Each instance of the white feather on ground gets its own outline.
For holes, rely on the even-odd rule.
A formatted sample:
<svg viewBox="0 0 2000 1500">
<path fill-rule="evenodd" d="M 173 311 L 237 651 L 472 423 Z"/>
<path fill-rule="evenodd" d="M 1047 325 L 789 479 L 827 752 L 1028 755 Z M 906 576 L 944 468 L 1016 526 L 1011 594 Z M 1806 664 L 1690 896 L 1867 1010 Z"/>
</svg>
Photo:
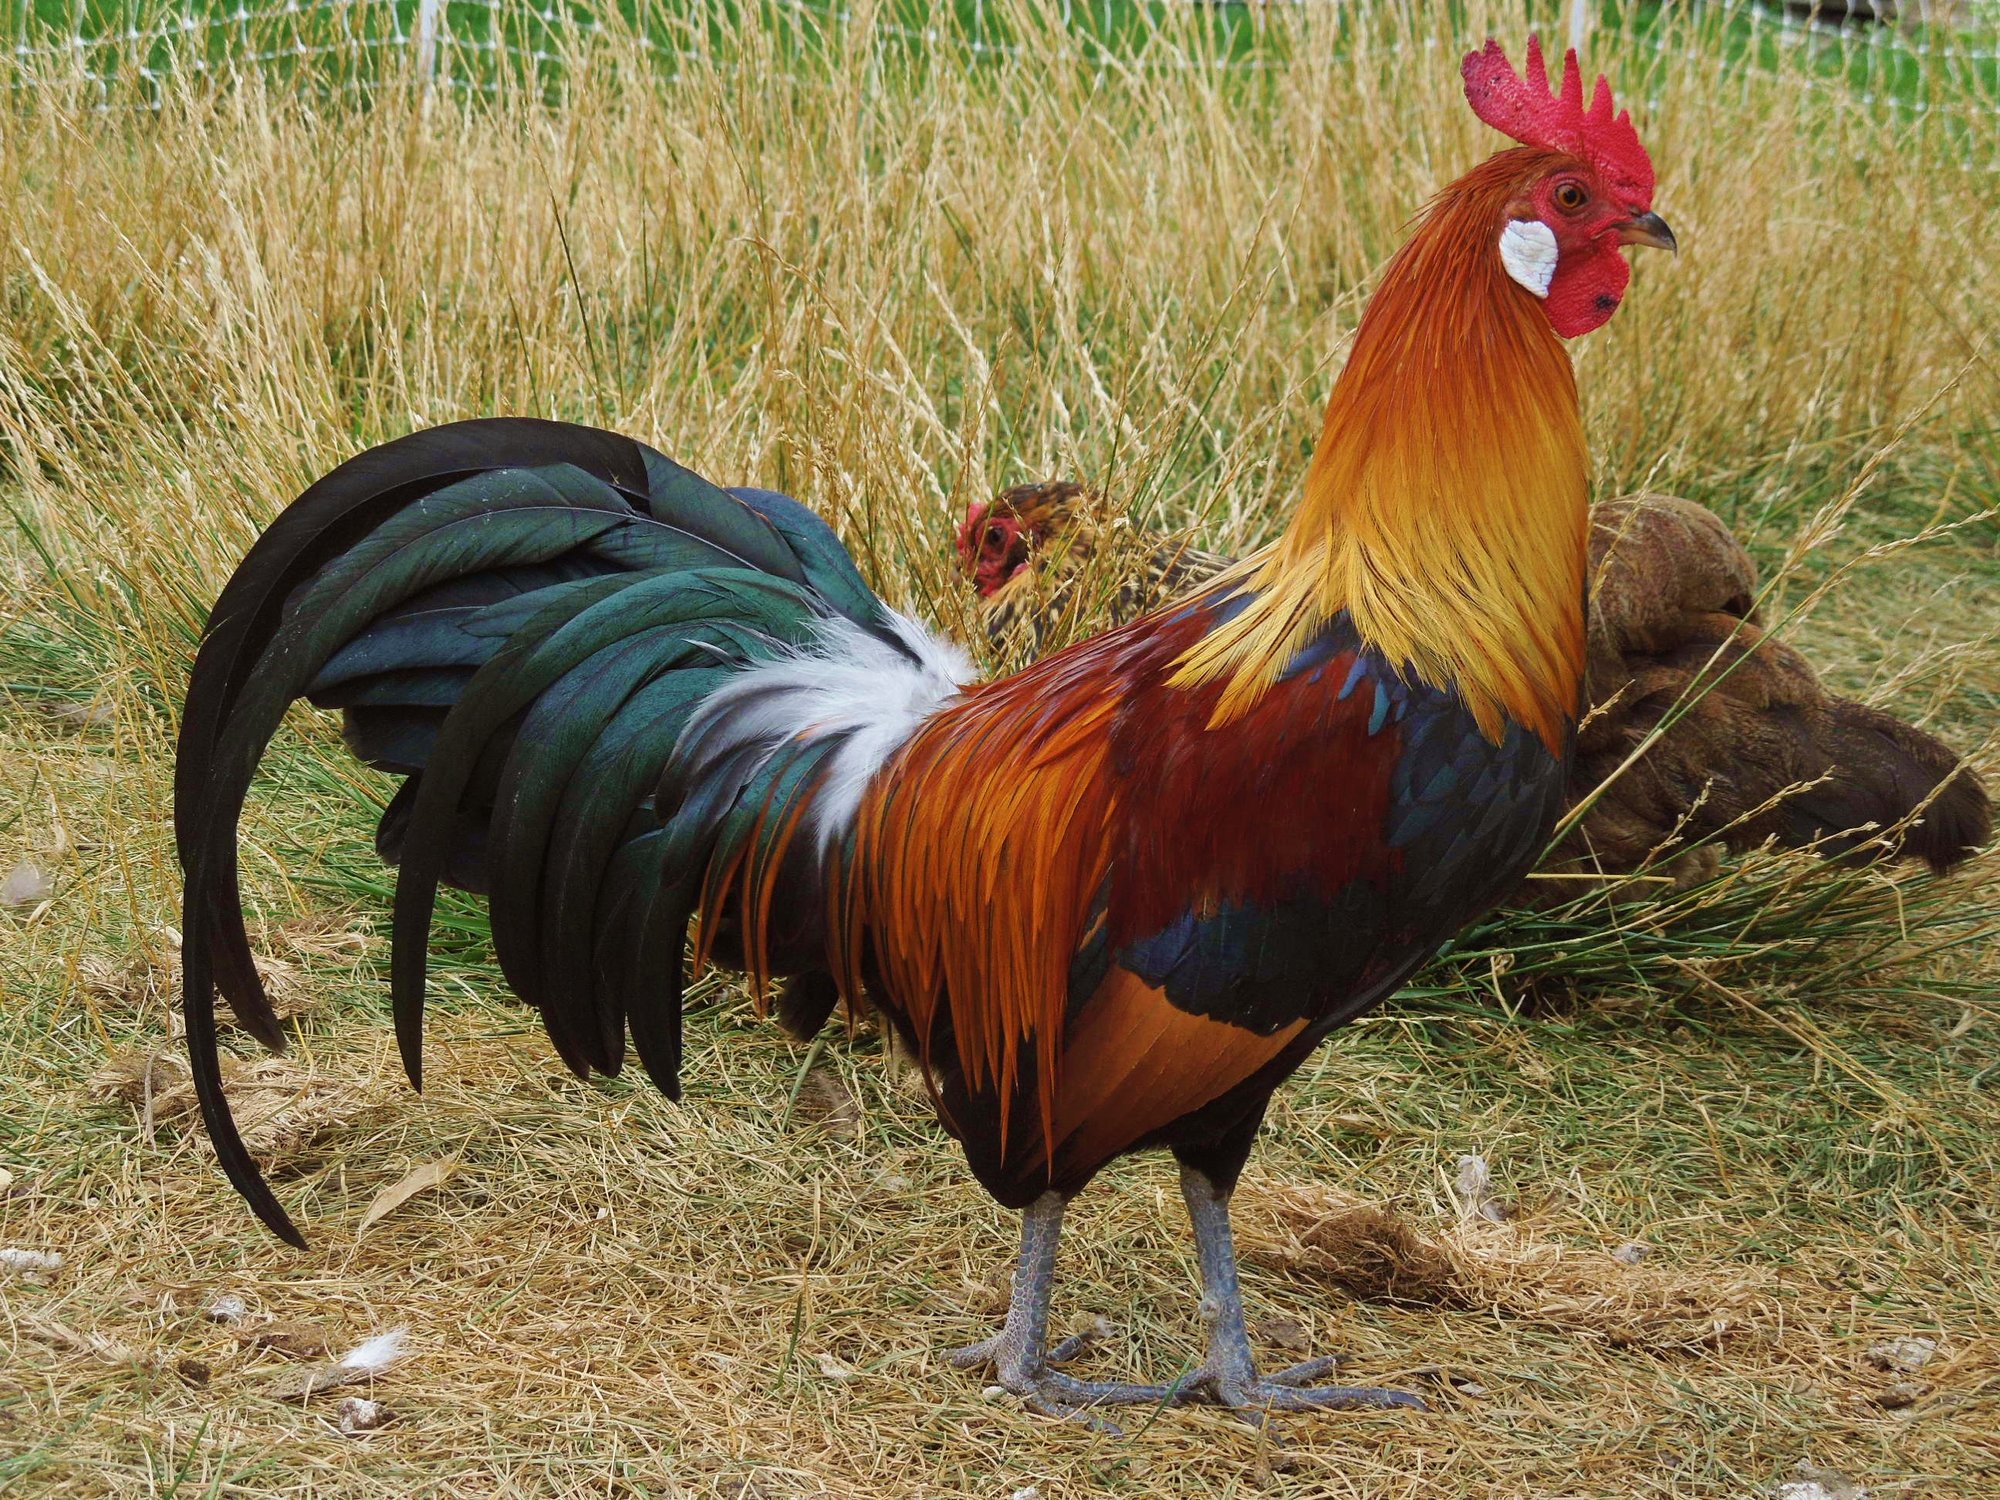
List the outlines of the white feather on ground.
<svg viewBox="0 0 2000 1500">
<path fill-rule="evenodd" d="M 374 1336 L 342 1357 L 338 1363 L 343 1369 L 359 1374 L 371 1375 L 383 1372 L 408 1352 L 408 1329 L 396 1327 Z"/>
<path fill-rule="evenodd" d="M 408 1330 L 397 1327 L 375 1335 L 337 1360 L 320 1363 L 302 1369 L 292 1366 L 278 1372 L 263 1387 L 264 1394 L 283 1400 L 303 1400 L 324 1391 L 370 1380 L 384 1373 L 408 1353 Z"/>
</svg>

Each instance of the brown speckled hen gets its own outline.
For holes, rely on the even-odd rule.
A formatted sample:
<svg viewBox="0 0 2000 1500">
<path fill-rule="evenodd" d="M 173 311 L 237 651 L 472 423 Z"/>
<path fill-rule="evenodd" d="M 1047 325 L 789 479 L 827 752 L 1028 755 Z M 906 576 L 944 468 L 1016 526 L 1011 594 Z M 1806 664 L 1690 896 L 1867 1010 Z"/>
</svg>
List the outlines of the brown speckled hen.
<svg viewBox="0 0 2000 1500">
<path fill-rule="evenodd" d="M 1963 861 L 1991 836 L 1991 804 L 1976 775 L 1938 738 L 1877 709 L 1829 694 L 1809 662 L 1791 645 L 1766 635 L 1756 608 L 1755 564 L 1718 516 L 1694 502 L 1660 494 L 1600 502 L 1592 510 L 1588 709 L 1578 730 L 1568 785 L 1571 806 L 1617 773 L 1544 869 L 1627 874 L 1651 863 L 1685 881 L 1712 873 L 1724 847 L 1740 851 L 1768 841 L 1830 853 L 1921 858 L 1941 873 Z M 1053 481 L 1019 486 L 971 507 L 958 539 L 959 557 L 978 594 L 989 638 L 1002 650 L 1038 652 L 1062 641 L 1072 608 L 1109 599 L 1114 624 L 1133 617 L 1218 574 L 1232 559 L 1132 525 L 1081 484 Z M 1573 893 L 1574 887 L 1550 882 L 1541 899 Z M 1899 834 L 1886 834 L 1921 808 L 1921 816 Z M 1664 724 L 1659 737 L 1634 760 L 1645 737 Z"/>
<path fill-rule="evenodd" d="M 958 553 L 981 598 L 981 616 L 994 645 L 1036 654 L 1068 640 L 1063 628 L 1080 598 L 1087 607 L 1110 595 L 1112 623 L 1123 624 L 1178 593 L 1219 573 L 1232 559 L 1189 546 L 1184 537 L 1167 537 L 1135 527 L 1082 485 L 1068 481 L 1049 481 L 1006 489 L 991 502 L 974 502 L 958 532 Z"/>
</svg>

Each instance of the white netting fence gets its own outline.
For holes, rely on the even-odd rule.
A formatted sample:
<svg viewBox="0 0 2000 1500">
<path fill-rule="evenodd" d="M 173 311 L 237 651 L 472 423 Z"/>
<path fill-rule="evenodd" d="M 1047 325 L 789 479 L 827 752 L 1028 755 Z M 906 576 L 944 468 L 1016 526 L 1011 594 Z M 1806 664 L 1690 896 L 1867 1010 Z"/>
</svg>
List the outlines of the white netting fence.
<svg viewBox="0 0 2000 1500">
<path fill-rule="evenodd" d="M 159 14 L 120 23 L 93 20 L 79 7 L 67 26 L 22 18 L 14 43 L 13 89 L 80 84 L 110 101 L 141 105 L 175 74 L 251 69 L 275 70 L 322 87 L 365 89 L 386 76 L 413 77 L 427 87 L 460 91 L 492 90 L 503 76 L 556 82 L 578 43 L 605 30 L 597 14 L 571 0 L 299 0 Z M 1720 60 L 1662 28 L 1630 34 L 1629 45 L 1719 68 L 1719 82 L 1756 80 L 1841 93 L 1857 104 L 1915 117 L 1942 110 L 1984 133 L 2000 129 L 2000 0 L 1959 0 L 1961 31 L 1938 26 L 1919 33 L 1867 22 L 1837 25 L 1754 4 L 1733 3 L 1725 13 L 1734 41 Z M 1224 47 L 1199 60 L 1173 49 L 1131 44 L 1146 31 L 1129 0 L 1062 0 L 1061 17 L 1084 55 L 1106 73 L 1201 68 L 1251 71 L 1286 66 L 1286 58 L 1263 44 Z M 1027 50 L 995 34 L 977 0 L 951 27 L 910 25 L 877 15 L 867 25 L 880 44 L 958 51 L 976 61 L 1021 60 Z M 626 16 L 617 28 L 653 55 L 668 78 L 685 62 L 702 58 L 698 4 L 693 18 L 667 28 Z M 763 10 L 806 34 L 823 35 L 855 22 L 838 0 L 762 0 Z"/>
</svg>

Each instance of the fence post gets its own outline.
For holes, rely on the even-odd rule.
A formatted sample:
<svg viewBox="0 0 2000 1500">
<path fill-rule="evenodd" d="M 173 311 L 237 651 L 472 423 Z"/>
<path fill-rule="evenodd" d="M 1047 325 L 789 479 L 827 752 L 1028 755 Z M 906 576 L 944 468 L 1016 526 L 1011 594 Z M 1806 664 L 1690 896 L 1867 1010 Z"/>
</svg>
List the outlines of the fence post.
<svg viewBox="0 0 2000 1500">
<path fill-rule="evenodd" d="M 419 0 L 413 28 L 414 57 L 423 109 L 427 113 L 435 84 L 439 53 L 439 44 L 445 21 L 444 0 Z"/>
<path fill-rule="evenodd" d="M 1583 56 L 1586 39 L 1591 28 L 1592 17 L 1590 7 L 1590 0 L 1571 0 L 1569 23 L 1569 46 L 1576 51 L 1580 60 Z"/>
</svg>

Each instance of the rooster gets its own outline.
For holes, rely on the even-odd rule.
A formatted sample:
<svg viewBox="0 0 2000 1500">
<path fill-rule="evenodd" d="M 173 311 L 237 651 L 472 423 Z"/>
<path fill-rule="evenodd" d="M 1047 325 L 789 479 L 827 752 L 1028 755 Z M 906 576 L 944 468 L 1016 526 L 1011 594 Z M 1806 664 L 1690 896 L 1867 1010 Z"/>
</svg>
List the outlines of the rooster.
<svg viewBox="0 0 2000 1500">
<path fill-rule="evenodd" d="M 959 649 L 876 598 L 826 525 L 782 495 L 714 486 L 635 441 L 564 424 L 490 419 L 425 431 L 359 455 L 312 486 L 259 539 L 219 598 L 192 673 L 178 751 L 175 824 L 185 874 L 184 1007 L 200 1102 L 223 1169 L 270 1228 L 303 1243 L 235 1131 L 220 1084 L 214 992 L 267 1044 L 282 1040 L 250 959 L 238 884 L 235 829 L 257 761 L 294 697 L 342 710 L 354 754 L 404 778 L 377 835 L 396 873 L 390 986 L 401 1059 L 418 1083 L 428 934 L 440 882 L 486 892 L 500 968 L 577 1074 L 617 1072 L 630 1045 L 656 1086 L 679 1097 L 684 955 L 745 970 L 755 995 L 784 978 L 808 1024 L 840 996 L 883 1013 L 924 1068 L 938 1113 L 983 1188 L 1023 1217 L 1010 1309 L 997 1335 L 956 1354 L 1044 1413 L 1083 1415 L 1104 1404 L 1206 1401 L 1243 1412 L 1422 1405 L 1403 1391 L 1314 1385 L 1331 1360 L 1261 1374 L 1247 1336 L 1230 1224 L 1230 1198 L 1274 1089 L 1337 1027 L 1379 1003 L 1521 879 L 1558 816 L 1586 667 L 1587 455 L 1566 339 L 1602 326 L 1626 294 L 1628 245 L 1672 247 L 1647 154 L 1601 78 L 1588 105 L 1573 52 L 1557 94 L 1531 41 L 1524 78 L 1491 41 L 1462 65 L 1471 107 L 1516 141 L 1441 191 L 1383 275 L 1331 394 L 1317 452 L 1288 532 L 1199 596 L 982 684 Z M 1175 1155 L 1200 1263 L 1207 1358 L 1173 1385 L 1089 1382 L 1053 1368 L 1045 1334 L 1064 1207 L 1110 1160 L 1149 1148 Z"/>
<path fill-rule="evenodd" d="M 1938 738 L 1879 710 L 1828 693 L 1804 656 L 1763 631 L 1754 562 L 1720 519 L 1699 504 L 1670 496 L 1644 495 L 1598 503 L 1591 512 L 1588 702 L 1568 783 L 1571 806 L 1597 794 L 1550 855 L 1551 870 L 1618 877 L 1650 866 L 1689 880 L 1713 873 L 1722 847 L 1741 852 L 1767 841 L 1826 854 L 1921 858 L 1940 874 L 1968 859 L 1991 835 L 1991 802 L 1974 772 Z M 970 507 L 956 543 L 961 565 L 979 597 L 982 622 L 995 648 L 1034 651 L 1065 627 L 1080 590 L 1103 585 L 1116 623 L 1220 575 L 1234 560 L 1115 522 L 1100 496 L 1070 481 L 1017 486 Z M 1565 883 L 1552 887 L 1552 900 L 1576 893 Z"/>
</svg>

